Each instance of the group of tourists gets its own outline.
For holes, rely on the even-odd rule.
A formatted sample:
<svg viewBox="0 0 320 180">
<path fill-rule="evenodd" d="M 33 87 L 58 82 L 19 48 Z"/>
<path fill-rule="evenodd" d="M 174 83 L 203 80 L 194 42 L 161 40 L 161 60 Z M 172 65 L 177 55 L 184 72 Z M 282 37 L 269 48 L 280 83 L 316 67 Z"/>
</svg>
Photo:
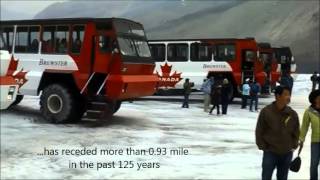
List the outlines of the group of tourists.
<svg viewBox="0 0 320 180">
<path fill-rule="evenodd" d="M 288 177 L 289 170 L 293 163 L 293 153 L 295 149 L 299 148 L 299 156 L 303 147 L 306 135 L 310 126 L 311 128 L 311 153 L 310 176 L 310 180 L 318 180 L 318 176 L 320 156 L 320 89 L 316 89 L 317 81 L 320 76 L 315 72 L 311 78 L 314 83 L 309 98 L 310 106 L 305 110 L 301 126 L 300 126 L 298 114 L 288 105 L 290 102 L 293 84 L 293 78 L 289 75 L 283 75 L 280 79 L 280 85 L 274 89 L 275 101 L 263 108 L 259 114 L 255 131 L 256 143 L 259 149 L 263 151 L 262 164 L 262 180 L 271 180 L 273 172 L 277 168 L 277 179 L 286 180 Z M 203 83 L 201 90 L 204 94 L 204 111 L 210 114 L 216 107 L 218 116 L 220 113 L 220 106 L 222 106 L 222 114 L 227 114 L 230 97 L 229 97 L 232 87 L 228 79 L 220 77 L 208 77 Z M 258 96 L 261 90 L 260 84 L 247 78 L 241 88 L 242 98 L 241 108 L 246 109 L 248 99 L 250 99 L 250 111 L 253 111 L 253 102 L 255 111 L 258 111 Z M 188 102 L 190 93 L 194 84 L 187 79 L 184 84 L 185 96 L 182 107 L 189 108 Z M 210 103 L 213 106 L 210 108 Z"/>
<path fill-rule="evenodd" d="M 204 94 L 204 112 L 211 114 L 216 107 L 217 111 L 217 115 L 220 115 L 220 105 L 221 107 L 222 113 L 221 111 L 222 116 L 227 114 L 228 106 L 230 99 L 230 92 L 232 91 L 232 87 L 228 79 L 223 77 L 219 76 L 215 79 L 213 76 L 209 77 L 205 80 L 204 81 L 202 85 L 201 90 Z M 210 109 L 210 105 L 211 103 L 212 107 Z"/>
</svg>

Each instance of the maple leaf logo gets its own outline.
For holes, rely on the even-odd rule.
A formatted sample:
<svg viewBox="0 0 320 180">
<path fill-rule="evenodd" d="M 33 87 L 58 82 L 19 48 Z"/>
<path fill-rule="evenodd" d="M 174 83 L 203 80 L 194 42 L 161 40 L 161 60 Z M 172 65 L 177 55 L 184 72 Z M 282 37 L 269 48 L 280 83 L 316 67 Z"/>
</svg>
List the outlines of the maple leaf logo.
<svg viewBox="0 0 320 180">
<path fill-rule="evenodd" d="M 181 75 L 183 73 L 178 73 L 175 71 L 171 76 L 171 73 L 172 65 L 168 65 L 166 62 L 165 65 L 161 66 L 161 70 L 162 72 L 160 76 L 160 73 L 158 71 L 156 72 L 159 78 L 159 87 L 164 87 L 166 88 L 171 87 L 175 87 L 175 86 L 178 82 L 182 80 Z"/>
<path fill-rule="evenodd" d="M 10 62 L 7 73 L 6 75 L 9 76 L 13 77 L 19 86 L 19 88 L 23 85 L 28 81 L 25 76 L 26 76 L 27 72 L 25 72 L 24 73 L 23 68 L 19 71 L 17 73 L 17 69 L 19 61 L 18 58 L 16 61 L 13 56 L 12 56 L 10 60 Z"/>
</svg>

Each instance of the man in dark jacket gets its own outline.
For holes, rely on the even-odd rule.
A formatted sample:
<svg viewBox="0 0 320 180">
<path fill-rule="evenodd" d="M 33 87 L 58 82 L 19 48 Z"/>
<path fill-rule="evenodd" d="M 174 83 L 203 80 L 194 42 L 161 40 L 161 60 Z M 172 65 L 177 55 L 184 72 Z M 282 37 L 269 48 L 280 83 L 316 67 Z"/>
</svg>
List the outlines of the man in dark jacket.
<svg viewBox="0 0 320 180">
<path fill-rule="evenodd" d="M 262 109 L 258 118 L 256 129 L 256 143 L 259 149 L 263 150 L 262 175 L 262 180 L 271 180 L 274 169 L 277 168 L 277 179 L 286 180 L 288 175 L 289 168 L 292 158 L 294 148 L 295 150 L 298 146 L 299 132 L 299 121 L 297 113 L 292 109 L 288 105 L 290 101 L 291 96 L 290 92 L 290 88 L 286 87 L 278 86 L 275 90 L 276 101 Z"/>
<path fill-rule="evenodd" d="M 220 111 L 221 97 L 221 92 L 222 86 L 218 80 L 216 83 L 212 85 L 211 94 L 211 104 L 213 105 L 209 112 L 209 114 L 212 114 L 212 111 L 215 109 L 213 108 L 217 108 L 217 115 L 220 115 Z"/>
<path fill-rule="evenodd" d="M 261 89 L 259 83 L 256 81 L 254 81 L 254 84 L 253 82 L 250 88 L 250 109 L 251 113 L 253 111 L 252 107 L 253 109 L 252 105 L 253 107 L 253 102 L 255 102 L 255 111 L 258 111 L 258 101 L 259 103 L 258 94 L 260 93 Z"/>
<path fill-rule="evenodd" d="M 227 114 L 228 105 L 230 100 L 230 96 L 229 98 L 232 89 L 230 88 L 232 88 L 230 84 L 228 79 L 226 77 L 223 81 L 221 92 L 221 98 L 222 110 L 222 114 L 225 115 Z"/>
<path fill-rule="evenodd" d="M 319 73 L 315 72 L 314 72 L 312 76 L 311 75 L 310 79 L 312 82 L 312 90 L 313 92 L 316 88 L 316 86 L 318 82 L 318 75 L 317 74 Z"/>
<path fill-rule="evenodd" d="M 189 95 L 191 94 L 192 88 L 194 85 L 194 83 L 190 82 L 189 83 L 189 79 L 187 77 L 183 85 L 184 91 L 184 98 L 182 106 L 182 108 L 189 108 Z"/>
</svg>

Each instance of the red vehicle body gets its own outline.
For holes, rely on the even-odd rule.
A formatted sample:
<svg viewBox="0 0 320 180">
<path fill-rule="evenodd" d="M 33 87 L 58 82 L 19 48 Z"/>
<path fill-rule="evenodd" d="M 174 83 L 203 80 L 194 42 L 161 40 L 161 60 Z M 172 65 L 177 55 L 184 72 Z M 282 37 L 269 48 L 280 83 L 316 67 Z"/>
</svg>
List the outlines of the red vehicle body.
<svg viewBox="0 0 320 180">
<path fill-rule="evenodd" d="M 275 55 L 274 50 L 271 46 L 270 43 L 258 43 L 258 47 L 259 47 L 258 51 L 259 61 L 263 69 L 261 70 L 264 71 L 266 74 L 266 81 L 264 85 L 262 87 L 262 92 L 265 93 L 270 93 L 272 89 L 276 86 L 276 84 L 280 77 L 280 72 L 277 72 L 278 67 L 278 63 L 276 58 Z"/>
</svg>

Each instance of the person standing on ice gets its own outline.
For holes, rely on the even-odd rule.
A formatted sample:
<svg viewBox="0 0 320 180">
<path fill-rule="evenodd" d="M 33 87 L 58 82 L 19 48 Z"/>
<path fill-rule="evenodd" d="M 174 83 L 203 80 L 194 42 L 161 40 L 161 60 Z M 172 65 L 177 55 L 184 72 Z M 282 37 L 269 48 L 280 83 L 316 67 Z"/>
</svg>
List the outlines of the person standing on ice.
<svg viewBox="0 0 320 180">
<path fill-rule="evenodd" d="M 183 83 L 184 93 L 184 98 L 182 106 L 182 108 L 189 108 L 189 95 L 191 94 L 192 88 L 194 85 L 194 83 L 189 82 L 189 80 L 190 79 L 186 78 L 184 84 Z"/>
<path fill-rule="evenodd" d="M 258 101 L 259 103 L 258 94 L 259 94 L 261 89 L 259 83 L 257 81 L 253 81 L 255 82 L 251 84 L 250 89 L 250 111 L 253 112 L 253 102 L 255 102 L 255 111 L 258 111 Z"/>
<path fill-rule="evenodd" d="M 232 88 L 227 78 L 226 77 L 223 81 L 221 92 L 221 98 L 222 110 L 222 114 L 225 115 L 227 114 L 227 112 L 229 101 L 229 96 L 231 92 L 231 88 Z"/>
<path fill-rule="evenodd" d="M 310 175 L 310 179 L 313 180 L 318 180 L 318 173 L 320 157 L 320 90 L 316 90 L 312 92 L 311 92 L 309 96 L 309 101 L 311 104 L 311 106 L 305 110 L 301 127 L 300 140 L 300 148 L 302 149 L 304 141 L 310 125 L 312 130 L 311 137 L 311 156 Z"/>
<path fill-rule="evenodd" d="M 290 102 L 291 92 L 289 87 L 277 86 L 275 89 L 275 97 L 276 101 L 262 109 L 259 115 L 255 131 L 256 143 L 259 149 L 263 151 L 262 166 L 262 180 L 271 180 L 274 169 L 277 168 L 277 179 L 282 180 L 287 180 L 290 164 L 292 160 L 293 152 L 298 146 L 300 128 L 298 114 L 290 107 L 288 105 Z"/>
<path fill-rule="evenodd" d="M 310 78 L 310 79 L 312 83 L 312 90 L 310 91 L 314 91 L 315 90 L 318 83 L 318 73 L 315 71 L 311 77 Z"/>
<path fill-rule="evenodd" d="M 212 112 L 216 107 L 217 109 L 217 115 L 220 115 L 220 110 L 221 98 L 221 94 L 222 86 L 220 82 L 221 81 L 216 81 L 218 82 L 214 82 L 216 83 L 212 85 L 211 90 L 211 104 L 213 105 L 209 112 L 209 114 L 212 114 Z"/>
<path fill-rule="evenodd" d="M 212 75 L 211 77 L 206 79 L 202 85 L 201 90 L 204 94 L 204 112 L 208 112 L 210 104 L 210 101 L 211 87 L 214 83 L 214 78 Z"/>
<path fill-rule="evenodd" d="M 249 83 L 250 79 L 248 77 L 245 81 L 245 82 L 242 86 L 242 104 L 241 109 L 245 109 L 247 106 L 247 102 L 250 96 L 250 88 Z"/>
<path fill-rule="evenodd" d="M 319 91 L 320 89 L 320 72 L 317 78 L 318 88 Z"/>
</svg>

